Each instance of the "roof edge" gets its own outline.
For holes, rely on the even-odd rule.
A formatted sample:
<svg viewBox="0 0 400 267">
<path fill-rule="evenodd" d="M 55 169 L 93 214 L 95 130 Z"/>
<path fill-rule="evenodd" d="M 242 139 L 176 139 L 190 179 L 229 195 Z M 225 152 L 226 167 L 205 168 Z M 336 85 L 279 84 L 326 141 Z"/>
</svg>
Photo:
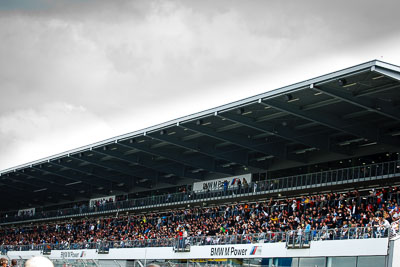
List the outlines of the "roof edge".
<svg viewBox="0 0 400 267">
<path fill-rule="evenodd" d="M 328 82 L 341 76 L 347 76 L 358 72 L 367 71 L 371 71 L 372 66 L 376 66 L 400 73 L 400 66 L 381 61 L 375 59 L 367 62 L 319 76 L 296 83 L 275 89 L 259 94 L 206 110 L 185 116 L 149 127 L 110 138 L 87 145 L 53 155 L 41 159 L 26 163 L 2 170 L 0 170 L 0 176 L 3 174 L 12 172 L 38 164 L 48 162 L 56 158 L 67 157 L 71 154 L 90 150 L 93 148 L 117 142 L 118 140 L 122 140 L 143 135 L 148 132 L 153 131 L 160 130 L 164 128 L 184 122 L 201 118 L 208 115 L 241 106 L 263 99 L 271 98 L 280 94 L 292 92 L 306 88 L 311 84 Z"/>
</svg>

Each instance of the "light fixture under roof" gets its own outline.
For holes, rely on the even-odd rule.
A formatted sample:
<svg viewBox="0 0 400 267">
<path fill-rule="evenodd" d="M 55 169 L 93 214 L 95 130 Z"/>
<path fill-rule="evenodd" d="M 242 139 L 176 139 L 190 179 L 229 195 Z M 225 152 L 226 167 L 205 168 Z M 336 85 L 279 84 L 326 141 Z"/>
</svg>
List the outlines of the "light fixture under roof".
<svg viewBox="0 0 400 267">
<path fill-rule="evenodd" d="M 363 147 L 374 145 L 375 145 L 378 143 L 376 142 L 371 142 L 369 143 L 364 144 L 358 146 Z"/>
<path fill-rule="evenodd" d="M 259 161 L 257 162 L 262 161 L 269 159 L 274 158 L 274 156 L 270 155 L 266 156 L 264 156 L 256 159 L 256 161 Z"/>
<path fill-rule="evenodd" d="M 345 85 L 342 87 L 346 88 L 351 87 L 357 85 L 357 83 L 352 83 L 350 84 Z"/>
<path fill-rule="evenodd" d="M 230 162 L 222 165 L 221 166 L 225 168 L 229 167 L 233 165 L 235 165 L 235 163 L 232 163 Z"/>
<path fill-rule="evenodd" d="M 36 190 L 33 191 L 34 193 L 44 191 L 48 190 L 46 189 L 48 188 L 44 188 Z"/>
<path fill-rule="evenodd" d="M 286 101 L 289 103 L 294 102 L 299 100 L 299 98 L 293 98 L 293 99 Z"/>
<path fill-rule="evenodd" d="M 65 186 L 69 186 L 82 183 L 82 181 L 75 181 L 77 182 L 73 182 L 65 184 Z"/>
<path fill-rule="evenodd" d="M 317 149 L 313 147 L 309 147 L 311 148 L 308 148 L 300 150 L 295 151 L 295 154 L 303 154 L 307 152 L 309 152 L 317 150 Z"/>
</svg>

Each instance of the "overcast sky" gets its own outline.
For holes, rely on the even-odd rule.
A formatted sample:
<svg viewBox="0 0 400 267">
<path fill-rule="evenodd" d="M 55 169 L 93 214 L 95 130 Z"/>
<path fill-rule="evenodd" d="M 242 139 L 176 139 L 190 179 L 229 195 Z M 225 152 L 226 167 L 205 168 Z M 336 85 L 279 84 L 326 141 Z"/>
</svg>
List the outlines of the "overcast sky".
<svg viewBox="0 0 400 267">
<path fill-rule="evenodd" d="M 374 59 L 379 59 L 400 66 L 400 1 L 319 1 L 267 1 L 219 0 L 182 1 L 66 0 L 0 0 L 0 171 L 11 167 L 122 134 L 130 132 L 193 113 Z"/>
</svg>

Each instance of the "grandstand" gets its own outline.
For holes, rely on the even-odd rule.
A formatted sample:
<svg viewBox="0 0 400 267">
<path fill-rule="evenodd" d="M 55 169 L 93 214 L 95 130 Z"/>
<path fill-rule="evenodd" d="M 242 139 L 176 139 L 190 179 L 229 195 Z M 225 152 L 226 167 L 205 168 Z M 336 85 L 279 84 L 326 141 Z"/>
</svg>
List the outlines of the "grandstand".
<svg viewBox="0 0 400 267">
<path fill-rule="evenodd" d="M 358 266 L 400 266 L 399 232 L 400 170 L 400 67 L 375 60 L 205 111 L 5 170 L 0 172 L 0 246 L 3 257 L 23 261 L 35 255 L 46 255 L 58 266 L 145 266 L 153 263 L 162 266 Z"/>
</svg>

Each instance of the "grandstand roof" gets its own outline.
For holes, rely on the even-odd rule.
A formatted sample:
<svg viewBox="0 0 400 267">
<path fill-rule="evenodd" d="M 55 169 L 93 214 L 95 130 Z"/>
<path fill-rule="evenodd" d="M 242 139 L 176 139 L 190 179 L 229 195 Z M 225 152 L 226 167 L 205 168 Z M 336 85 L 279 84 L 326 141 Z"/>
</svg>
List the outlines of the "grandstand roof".
<svg viewBox="0 0 400 267">
<path fill-rule="evenodd" d="M 143 191 L 168 185 L 185 184 L 208 179 L 289 167 L 383 151 L 400 151 L 400 67 L 375 60 L 352 67 L 271 91 L 144 129 L 112 138 L 9 169 L 0 172 L 0 210 L 18 209 L 30 205 L 41 205 L 126 192 Z"/>
</svg>

